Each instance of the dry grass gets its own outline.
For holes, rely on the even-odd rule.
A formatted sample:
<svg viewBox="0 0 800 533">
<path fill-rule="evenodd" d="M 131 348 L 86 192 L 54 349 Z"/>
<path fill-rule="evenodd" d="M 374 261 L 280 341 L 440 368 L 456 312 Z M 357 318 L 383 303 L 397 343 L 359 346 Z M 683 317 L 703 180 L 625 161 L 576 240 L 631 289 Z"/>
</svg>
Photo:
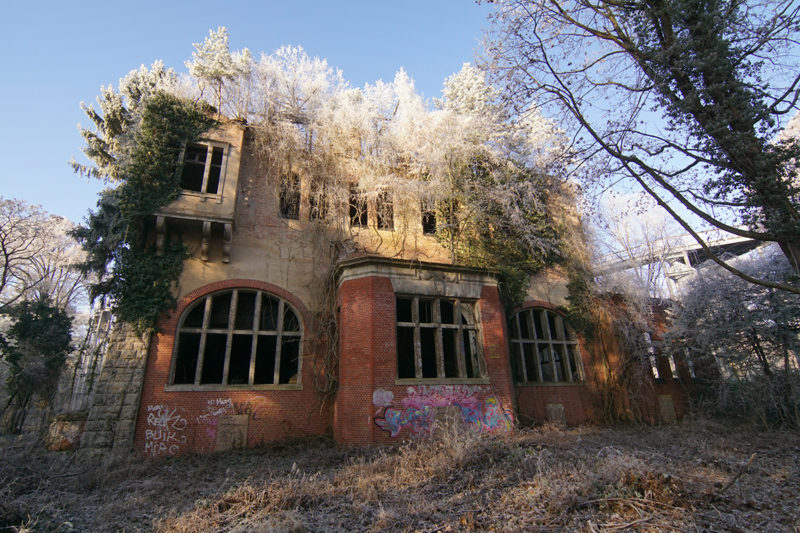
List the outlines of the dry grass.
<svg viewBox="0 0 800 533">
<path fill-rule="evenodd" d="M 708 422 L 690 422 L 664 428 L 616 428 L 584 427 L 563 431 L 553 428 L 520 431 L 504 438 L 481 436 L 454 429 L 444 430 L 435 438 L 388 448 L 359 449 L 338 447 L 326 440 L 305 441 L 229 453 L 150 462 L 128 459 L 97 465 L 78 464 L 71 455 L 32 450 L 28 442 L 6 442 L 0 462 L 0 531 L 147 531 L 180 532 L 222 531 L 237 532 L 278 531 L 565 531 L 800 531 L 797 518 L 800 505 L 800 435 L 793 433 L 755 433 L 742 428 L 731 429 Z"/>
</svg>

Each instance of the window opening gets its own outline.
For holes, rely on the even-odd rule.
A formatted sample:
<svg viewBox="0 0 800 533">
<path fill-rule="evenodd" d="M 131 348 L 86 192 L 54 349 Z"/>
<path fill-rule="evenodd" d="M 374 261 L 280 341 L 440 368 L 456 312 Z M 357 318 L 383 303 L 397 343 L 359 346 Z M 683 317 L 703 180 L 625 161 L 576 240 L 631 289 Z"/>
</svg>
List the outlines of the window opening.
<svg viewBox="0 0 800 533">
<path fill-rule="evenodd" d="M 696 373 L 694 361 L 690 354 L 689 349 L 685 347 L 684 352 L 684 359 L 688 368 L 689 375 L 693 380 L 697 378 Z"/>
<path fill-rule="evenodd" d="M 185 314 L 178 329 L 172 384 L 179 385 L 212 385 L 237 386 L 292 384 L 298 383 L 301 333 L 300 321 L 295 311 L 283 300 L 262 291 L 235 289 L 209 295 L 195 302 Z"/>
<path fill-rule="evenodd" d="M 576 382 L 584 380 L 577 341 L 571 331 L 566 325 L 560 315 L 550 310 L 541 308 L 533 308 L 520 311 L 510 320 L 511 344 L 510 349 L 517 382 Z"/>
<path fill-rule="evenodd" d="M 390 230 L 394 230 L 394 221 L 393 200 L 390 192 L 385 191 L 380 193 L 376 201 L 377 223 L 378 229 Z"/>
<path fill-rule="evenodd" d="M 327 218 L 328 212 L 328 187 L 326 181 L 320 178 L 318 178 L 311 181 L 309 196 L 309 218 L 312 220 L 323 220 Z"/>
<path fill-rule="evenodd" d="M 185 190 L 213 194 L 218 194 L 222 173 L 224 154 L 224 149 L 219 146 L 200 144 L 188 144 L 184 150 L 180 187 Z"/>
<path fill-rule="evenodd" d="M 651 336 L 649 332 L 644 332 L 643 337 L 647 350 L 647 357 L 652 373 L 656 380 L 664 380 L 658 364 L 658 357 L 655 351 Z"/>
<path fill-rule="evenodd" d="M 680 381 L 680 376 L 678 372 L 676 361 L 673 354 L 669 354 L 666 356 L 669 364 L 671 376 L 675 381 Z"/>
<path fill-rule="evenodd" d="M 422 228 L 423 234 L 428 235 L 433 235 L 436 233 L 437 225 L 435 209 L 431 206 L 423 204 L 422 207 Z"/>
<path fill-rule="evenodd" d="M 368 223 L 368 218 L 367 203 L 365 198 L 358 190 L 358 186 L 355 184 L 351 184 L 349 191 L 349 209 L 350 223 L 351 227 L 366 227 Z"/>
<path fill-rule="evenodd" d="M 478 331 L 475 318 L 475 303 L 458 299 L 438 298 L 428 298 L 412 296 L 397 296 L 396 301 L 397 323 L 397 349 L 398 379 L 454 379 L 479 378 L 485 375 L 481 362 L 478 339 Z"/>
<path fill-rule="evenodd" d="M 299 219 L 300 201 L 300 183 L 299 176 L 295 173 L 290 173 L 283 176 L 280 180 L 280 190 L 279 194 L 280 210 L 280 215 L 282 218 L 295 220 Z"/>
</svg>

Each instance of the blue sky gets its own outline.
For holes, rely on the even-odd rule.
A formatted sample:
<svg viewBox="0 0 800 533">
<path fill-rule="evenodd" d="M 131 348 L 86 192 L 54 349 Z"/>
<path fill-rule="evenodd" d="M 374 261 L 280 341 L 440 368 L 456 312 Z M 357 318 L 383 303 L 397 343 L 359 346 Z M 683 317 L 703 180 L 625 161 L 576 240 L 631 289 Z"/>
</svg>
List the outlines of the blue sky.
<svg viewBox="0 0 800 533">
<path fill-rule="evenodd" d="M 89 125 L 78 104 L 94 102 L 101 85 L 114 84 L 130 70 L 159 59 L 179 72 L 185 72 L 184 62 L 192 56 L 192 43 L 201 42 L 212 28 L 228 27 L 231 49 L 249 48 L 254 54 L 272 52 L 283 45 L 302 45 L 310 55 L 326 58 L 331 66 L 339 68 L 354 87 L 381 79 L 389 82 L 400 67 L 405 68 L 426 98 L 439 97 L 443 79 L 460 69 L 462 63 L 473 61 L 492 7 L 465 0 L 339 1 L 232 1 L 218 2 L 173 0 L 126 2 L 10 2 L 4 6 L 4 27 L 0 35 L 0 60 L 5 73 L 0 88 L 0 162 L 0 195 L 42 205 L 48 211 L 79 222 L 96 203 L 96 194 L 104 184 L 77 177 L 68 165 L 69 159 L 81 157 L 82 140 L 76 124 Z"/>
</svg>

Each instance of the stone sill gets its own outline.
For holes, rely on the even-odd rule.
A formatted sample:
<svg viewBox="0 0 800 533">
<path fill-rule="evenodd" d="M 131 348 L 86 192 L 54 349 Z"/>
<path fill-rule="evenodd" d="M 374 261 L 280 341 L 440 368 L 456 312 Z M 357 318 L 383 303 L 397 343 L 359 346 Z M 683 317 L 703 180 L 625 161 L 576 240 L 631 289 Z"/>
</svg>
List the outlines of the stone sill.
<svg viewBox="0 0 800 533">
<path fill-rule="evenodd" d="M 423 378 L 419 379 L 413 378 L 395 379 L 395 385 L 479 385 L 490 385 L 491 383 L 490 379 L 486 378 Z"/>
<path fill-rule="evenodd" d="M 303 390 L 303 384 L 283 384 L 277 385 L 273 384 L 251 385 L 228 385 L 215 384 L 211 385 L 166 385 L 164 388 L 165 392 L 207 392 L 226 391 L 230 392 L 235 391 L 292 391 Z"/>
<path fill-rule="evenodd" d="M 532 387 L 563 387 L 574 386 L 581 387 L 585 386 L 586 381 L 581 381 L 577 382 L 516 382 L 516 386 L 525 388 Z"/>
</svg>

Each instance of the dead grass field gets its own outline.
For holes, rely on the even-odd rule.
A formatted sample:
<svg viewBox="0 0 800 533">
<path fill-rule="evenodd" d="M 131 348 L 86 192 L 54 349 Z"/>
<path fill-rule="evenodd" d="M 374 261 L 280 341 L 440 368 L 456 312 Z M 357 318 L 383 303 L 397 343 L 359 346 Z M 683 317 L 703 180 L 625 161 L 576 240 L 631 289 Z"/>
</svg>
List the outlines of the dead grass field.
<svg viewBox="0 0 800 533">
<path fill-rule="evenodd" d="M 390 448 L 343 448 L 321 439 L 211 455 L 147 462 L 131 458 L 98 464 L 79 463 L 72 454 L 43 452 L 22 441 L 5 441 L 0 462 L 0 531 L 157 531 L 162 532 L 357 531 L 800 531 L 800 434 L 732 429 L 708 421 L 656 428 L 628 427 L 582 427 L 563 431 L 553 428 L 522 430 L 505 437 L 480 436 L 453 429 L 443 429 L 437 437 Z"/>
</svg>

